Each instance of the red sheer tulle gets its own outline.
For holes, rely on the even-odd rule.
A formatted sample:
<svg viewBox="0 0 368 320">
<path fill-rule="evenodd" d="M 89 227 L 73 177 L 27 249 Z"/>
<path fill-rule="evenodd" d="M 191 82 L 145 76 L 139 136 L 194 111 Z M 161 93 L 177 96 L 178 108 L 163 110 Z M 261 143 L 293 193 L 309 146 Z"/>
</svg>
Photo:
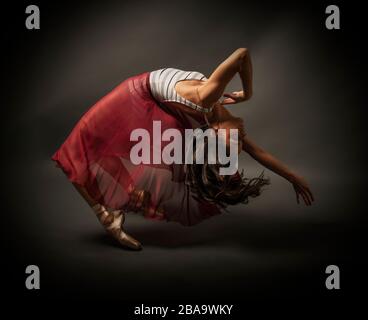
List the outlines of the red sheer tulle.
<svg viewBox="0 0 368 320">
<path fill-rule="evenodd" d="M 79 121 L 63 144 L 52 157 L 62 169 L 70 181 L 85 187 L 92 198 L 109 208 L 116 209 L 124 208 L 129 201 L 131 192 L 135 189 L 148 191 L 151 195 L 149 203 L 150 213 L 146 218 L 171 221 L 176 221 L 184 225 L 192 225 L 221 212 L 217 206 L 204 201 L 200 202 L 193 198 L 193 194 L 184 182 L 184 165 L 135 165 L 130 162 L 130 150 L 135 143 L 130 141 L 130 133 L 137 128 L 145 128 L 152 135 L 152 125 L 154 120 L 161 120 L 161 131 L 170 128 L 175 128 L 182 131 L 186 128 L 193 128 L 203 124 L 203 117 L 199 116 L 197 118 L 163 104 L 159 104 L 151 94 L 149 84 L 149 72 L 128 78 L 124 81 L 89 109 Z M 162 214 L 157 214 L 159 207 Z M 153 147 L 151 140 L 151 156 Z M 161 148 L 165 146 L 163 141 Z"/>
</svg>

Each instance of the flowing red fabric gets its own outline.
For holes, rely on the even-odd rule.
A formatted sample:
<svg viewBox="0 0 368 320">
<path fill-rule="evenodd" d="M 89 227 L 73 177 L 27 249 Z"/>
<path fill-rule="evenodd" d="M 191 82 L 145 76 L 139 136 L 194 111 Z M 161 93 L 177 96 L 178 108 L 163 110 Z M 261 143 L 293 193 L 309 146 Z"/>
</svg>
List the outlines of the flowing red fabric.
<svg viewBox="0 0 368 320">
<path fill-rule="evenodd" d="M 169 165 L 162 164 L 158 165 L 134 164 L 130 161 L 130 150 L 138 142 L 130 141 L 130 135 L 133 130 L 139 128 L 144 128 L 152 135 L 152 125 L 154 120 L 161 121 L 161 130 L 175 128 L 181 131 L 187 128 L 195 128 L 203 124 L 204 118 L 200 115 L 195 117 L 170 106 L 156 101 L 151 94 L 149 83 L 149 71 L 127 79 L 96 103 L 84 114 L 60 148 L 56 151 L 52 158 L 64 172 L 70 181 L 85 187 L 88 193 L 93 199 L 111 209 L 122 209 L 127 205 L 132 189 L 147 190 L 151 195 L 149 204 L 152 214 L 145 217 L 160 220 L 175 221 L 185 225 L 193 225 L 221 212 L 218 207 L 205 201 L 199 201 L 184 182 L 184 165 L 179 164 Z M 151 140 L 151 160 L 156 141 Z M 163 216 L 155 214 L 158 208 L 163 212 Z M 162 142 L 161 146 L 162 150 L 168 142 Z"/>
</svg>

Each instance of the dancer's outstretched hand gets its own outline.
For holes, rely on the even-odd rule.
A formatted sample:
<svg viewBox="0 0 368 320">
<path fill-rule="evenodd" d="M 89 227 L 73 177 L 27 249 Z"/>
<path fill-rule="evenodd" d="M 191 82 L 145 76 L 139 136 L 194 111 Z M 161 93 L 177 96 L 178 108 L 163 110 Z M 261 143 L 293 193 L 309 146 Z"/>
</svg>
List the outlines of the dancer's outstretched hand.
<svg viewBox="0 0 368 320">
<path fill-rule="evenodd" d="M 235 104 L 240 102 L 248 100 L 250 98 L 243 92 L 245 91 L 235 91 L 231 93 L 224 93 L 223 96 L 226 97 L 222 102 L 223 105 L 231 104 Z"/>
<path fill-rule="evenodd" d="M 308 185 L 305 180 L 301 177 L 297 176 L 293 176 L 293 177 L 290 181 L 292 184 L 296 194 L 297 203 L 299 204 L 300 202 L 299 198 L 302 197 L 304 201 L 307 206 L 310 206 L 314 200 L 314 197 Z"/>
</svg>

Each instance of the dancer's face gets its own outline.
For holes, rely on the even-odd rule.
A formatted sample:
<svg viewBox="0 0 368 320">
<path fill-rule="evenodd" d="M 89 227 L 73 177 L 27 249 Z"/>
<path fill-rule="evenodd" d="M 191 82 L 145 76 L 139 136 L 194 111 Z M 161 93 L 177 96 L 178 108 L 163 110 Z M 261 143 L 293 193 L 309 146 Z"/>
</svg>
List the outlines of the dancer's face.
<svg viewBox="0 0 368 320">
<path fill-rule="evenodd" d="M 241 152 L 243 143 L 242 142 L 243 138 L 245 135 L 243 120 L 240 118 L 233 117 L 233 118 L 216 123 L 212 124 L 212 128 L 216 130 L 221 129 L 225 129 L 226 131 L 226 145 L 230 147 L 230 129 L 238 129 L 238 153 L 240 153 Z"/>
</svg>

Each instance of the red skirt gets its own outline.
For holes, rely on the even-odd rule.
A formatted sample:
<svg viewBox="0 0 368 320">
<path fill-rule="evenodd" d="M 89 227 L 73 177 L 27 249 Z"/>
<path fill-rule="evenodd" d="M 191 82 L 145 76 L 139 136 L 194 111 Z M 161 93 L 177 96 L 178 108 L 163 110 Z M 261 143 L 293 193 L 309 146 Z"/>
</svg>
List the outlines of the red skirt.
<svg viewBox="0 0 368 320">
<path fill-rule="evenodd" d="M 161 121 L 161 131 L 172 128 L 182 131 L 187 128 L 194 128 L 203 124 L 204 119 L 200 115 L 196 118 L 175 108 L 156 102 L 151 93 L 149 83 L 149 72 L 128 78 L 90 108 L 81 118 L 65 141 L 52 157 L 67 176 L 69 180 L 85 188 L 93 199 L 111 209 L 125 209 L 129 202 L 132 190 L 144 190 L 150 194 L 149 205 L 149 213 L 145 217 L 158 220 L 176 221 L 184 225 L 193 225 L 222 211 L 215 205 L 204 201 L 198 200 L 185 183 L 184 176 L 184 165 L 179 164 L 169 165 L 162 164 L 158 165 L 134 164 L 130 161 L 130 151 L 136 142 L 130 140 L 130 135 L 133 130 L 139 128 L 144 128 L 152 135 L 152 125 L 154 120 Z M 151 157 L 153 153 L 154 144 L 151 140 Z M 164 148 L 167 143 L 162 142 L 160 148 Z"/>
</svg>

